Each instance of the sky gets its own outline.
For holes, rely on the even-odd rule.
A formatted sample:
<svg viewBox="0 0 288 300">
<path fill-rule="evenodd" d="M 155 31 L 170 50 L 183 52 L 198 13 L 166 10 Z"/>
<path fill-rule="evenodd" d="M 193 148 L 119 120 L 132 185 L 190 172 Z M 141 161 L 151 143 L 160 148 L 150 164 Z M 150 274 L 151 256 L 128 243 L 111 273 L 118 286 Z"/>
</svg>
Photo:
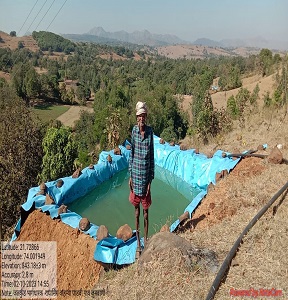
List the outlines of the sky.
<svg viewBox="0 0 288 300">
<path fill-rule="evenodd" d="M 186 41 L 192 42 L 199 38 L 207 38 L 217 41 L 224 39 L 249 39 L 259 37 L 269 40 L 288 40 L 288 0 L 282 0 L 191 0 L 80 0 L 0 0 L 0 30 L 9 33 L 15 30 L 18 37 L 28 32 L 45 30 L 59 34 L 71 33 L 80 34 L 89 32 L 93 27 L 101 27 L 106 31 L 111 32 L 123 30 L 131 33 L 137 30 L 147 30 L 151 33 L 158 34 L 173 34 Z"/>
</svg>

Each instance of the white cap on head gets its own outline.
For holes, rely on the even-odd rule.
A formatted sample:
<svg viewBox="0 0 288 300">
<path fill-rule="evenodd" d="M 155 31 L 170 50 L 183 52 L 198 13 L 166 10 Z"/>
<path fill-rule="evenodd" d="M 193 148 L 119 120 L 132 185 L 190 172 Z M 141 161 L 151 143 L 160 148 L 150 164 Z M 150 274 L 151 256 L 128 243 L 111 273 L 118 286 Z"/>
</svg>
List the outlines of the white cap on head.
<svg viewBox="0 0 288 300">
<path fill-rule="evenodd" d="M 138 103 L 137 101 L 136 108 L 136 116 L 141 114 L 146 113 L 147 115 L 147 107 L 146 102 L 143 102 L 139 101 Z"/>
</svg>

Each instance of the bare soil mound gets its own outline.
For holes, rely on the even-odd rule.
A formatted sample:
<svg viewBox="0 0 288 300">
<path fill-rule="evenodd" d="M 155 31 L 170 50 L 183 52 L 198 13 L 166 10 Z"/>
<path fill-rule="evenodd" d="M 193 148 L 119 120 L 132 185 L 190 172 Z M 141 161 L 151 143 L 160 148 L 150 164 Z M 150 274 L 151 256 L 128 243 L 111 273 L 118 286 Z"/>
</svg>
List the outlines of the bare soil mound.
<svg viewBox="0 0 288 300">
<path fill-rule="evenodd" d="M 232 172 L 227 176 L 227 180 L 222 180 L 211 190 L 209 192 L 202 204 L 196 210 L 191 221 L 187 223 L 185 227 L 190 229 L 192 231 L 196 228 L 206 228 L 219 223 L 226 218 L 230 218 L 237 213 L 241 206 L 247 206 L 248 199 L 240 199 L 237 201 L 231 196 L 230 192 L 231 184 L 239 182 L 247 182 L 250 178 L 261 174 L 267 167 L 263 164 L 263 160 L 259 158 L 250 157 L 241 160 L 236 166 Z"/>
<path fill-rule="evenodd" d="M 96 247 L 97 241 L 85 234 L 61 222 L 60 219 L 56 219 L 52 220 L 51 217 L 38 210 L 34 210 L 28 217 L 22 228 L 17 241 L 57 241 L 57 290 L 89 290 L 98 282 L 100 271 L 104 268 L 92 258 Z"/>
</svg>

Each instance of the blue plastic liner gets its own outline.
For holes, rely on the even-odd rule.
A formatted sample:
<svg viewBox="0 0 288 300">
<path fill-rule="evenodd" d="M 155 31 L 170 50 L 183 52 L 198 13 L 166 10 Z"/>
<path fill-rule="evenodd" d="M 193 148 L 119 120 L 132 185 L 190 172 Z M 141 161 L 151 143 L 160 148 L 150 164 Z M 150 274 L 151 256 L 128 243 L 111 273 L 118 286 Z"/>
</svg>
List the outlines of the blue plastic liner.
<svg viewBox="0 0 288 300">
<path fill-rule="evenodd" d="M 49 212 L 51 218 L 61 217 L 62 222 L 74 228 L 77 228 L 82 217 L 76 213 L 69 211 L 66 213 L 58 214 L 58 208 L 63 204 L 68 204 L 83 196 L 98 185 L 112 177 L 114 174 L 127 168 L 130 154 L 130 150 L 126 150 L 126 145 L 130 143 L 127 141 L 122 145 L 120 145 L 121 155 L 115 155 L 113 150 L 101 152 L 98 163 L 94 165 L 94 169 L 86 168 L 82 170 L 82 174 L 77 178 L 72 178 L 72 176 L 61 178 L 64 183 L 59 189 L 56 185 L 58 180 L 45 183 L 47 187 L 47 192 L 54 200 L 56 204 L 50 205 L 45 205 L 45 196 L 41 195 L 36 195 L 40 190 L 40 186 L 31 188 L 28 193 L 27 200 L 22 206 L 25 211 L 29 211 L 33 205 L 44 212 Z M 160 144 L 160 138 L 154 135 L 154 152 L 155 164 L 180 178 L 198 192 L 183 212 L 189 211 L 190 216 L 207 193 L 207 188 L 210 183 L 216 184 L 215 179 L 217 173 L 227 169 L 228 173 L 239 162 L 240 158 L 234 160 L 228 157 L 223 158 L 220 150 L 216 151 L 212 158 L 209 158 L 203 154 L 196 154 L 194 149 L 184 151 L 177 145 L 171 147 L 168 143 Z M 111 263 L 120 265 L 133 263 L 135 260 L 135 255 L 137 244 L 136 236 L 134 234 L 131 239 L 125 242 L 114 237 L 109 237 L 99 242 L 96 247 L 94 255 L 94 259 L 105 263 Z M 175 185 L 172 175 L 169 179 L 163 175 L 163 180 L 170 184 L 173 188 L 177 189 L 180 193 L 185 194 L 184 187 Z M 84 232 L 96 240 L 98 225 L 91 224 L 89 229 Z M 12 238 L 12 241 L 16 239 L 21 229 L 21 223 L 19 219 Z M 170 227 L 170 231 L 173 232 L 181 222 L 177 219 Z M 109 154 L 112 158 L 112 164 L 106 160 Z"/>
</svg>

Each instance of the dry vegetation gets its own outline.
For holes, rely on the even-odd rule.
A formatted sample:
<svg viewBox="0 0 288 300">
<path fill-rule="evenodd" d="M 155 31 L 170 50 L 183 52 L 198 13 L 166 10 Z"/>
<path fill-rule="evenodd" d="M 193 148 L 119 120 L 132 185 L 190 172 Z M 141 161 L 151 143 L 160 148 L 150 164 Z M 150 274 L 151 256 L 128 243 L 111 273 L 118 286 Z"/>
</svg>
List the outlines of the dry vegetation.
<svg viewBox="0 0 288 300">
<path fill-rule="evenodd" d="M 284 164 L 274 165 L 268 163 L 266 159 L 254 158 L 244 158 L 231 173 L 220 181 L 209 192 L 190 219 L 180 228 L 178 234 L 196 246 L 214 250 L 221 265 L 232 246 L 245 227 L 255 215 L 287 181 L 288 165 Z M 226 278 L 216 295 L 215 299 L 231 299 L 230 290 L 273 289 L 281 290 L 283 295 L 279 299 L 288 299 L 288 259 L 286 255 L 288 227 L 288 198 L 286 193 L 280 197 L 251 230 L 245 238 L 233 261 Z M 106 296 L 97 296 L 97 299 L 191 299 L 196 300 L 205 298 L 216 275 L 200 269 L 188 271 L 180 267 L 181 256 L 179 251 L 168 250 L 144 267 L 140 267 L 137 263 L 117 271 L 113 270 L 103 272 L 95 288 L 109 287 Z M 29 217 L 21 231 L 20 240 L 58 240 L 58 286 L 65 288 L 75 287 L 90 288 L 97 282 L 101 267 L 92 259 L 92 250 L 95 245 L 87 236 L 78 238 L 75 230 L 60 222 L 48 220 L 46 216 L 35 216 L 36 211 Z M 269 153 L 275 145 L 281 144 L 283 157 L 288 159 L 288 122 L 287 107 L 286 110 L 262 110 L 258 114 L 249 116 L 246 121 L 245 128 L 240 129 L 236 121 L 232 131 L 224 136 L 218 137 L 206 146 L 200 145 L 200 152 L 204 153 L 213 152 L 217 149 L 232 152 L 254 149 L 261 144 L 268 143 L 268 149 L 260 153 Z M 264 93 L 273 89 L 273 76 L 261 79 L 256 76 L 243 82 L 245 87 L 251 91 L 258 82 L 260 89 L 260 96 L 263 97 Z M 214 106 L 221 107 L 225 105 L 230 93 L 235 95 L 237 90 L 226 92 L 219 92 L 212 95 Z M 177 46 L 181 57 L 200 56 L 204 49 L 199 46 L 192 50 L 182 46 Z M 12 49 L 16 49 L 20 38 L 9 38 L 0 32 L 1 36 Z M 182 105 L 184 110 L 190 109 L 191 98 L 186 96 Z M 172 55 L 172 47 L 160 50 L 168 57 Z M 192 148 L 196 147 L 192 140 L 187 139 L 185 142 Z M 67 122 L 73 119 L 71 115 L 67 116 Z"/>
<path fill-rule="evenodd" d="M 3 42 L 0 43 L 0 48 L 9 48 L 12 50 L 14 50 L 18 48 L 18 42 L 22 42 L 25 48 L 27 48 L 32 51 L 37 51 L 40 49 L 39 48 L 36 42 L 33 38 L 32 36 L 14 37 L 12 37 L 8 34 L 4 32 L 0 31 L 0 36 Z"/>
<path fill-rule="evenodd" d="M 199 45 L 173 45 L 169 46 L 156 47 L 158 54 L 167 57 L 174 59 L 182 58 L 191 59 L 201 59 L 209 57 L 224 56 L 239 56 L 248 57 L 254 54 L 259 54 L 260 49 L 256 48 L 247 47 L 242 47 L 231 49 L 222 48 L 218 47 L 211 47 Z M 283 54 L 281 51 L 277 52 L 281 55 Z"/>
<path fill-rule="evenodd" d="M 213 249 L 216 253 L 221 265 L 234 243 L 247 225 L 256 214 L 287 181 L 288 168 L 286 164 L 275 165 L 259 158 L 246 158 L 241 160 L 234 170 L 211 190 L 193 214 L 192 220 L 188 220 L 179 230 L 178 234 L 191 242 L 195 246 Z M 288 212 L 287 193 L 284 193 L 264 215 L 246 236 L 236 256 L 233 260 L 227 276 L 216 295 L 214 299 L 231 299 L 230 290 L 270 289 L 274 288 L 282 291 L 281 299 L 287 299 L 288 263 L 286 255 L 288 224 L 286 216 Z M 140 268 L 137 263 L 120 271 L 108 271 L 100 280 L 100 286 L 109 286 L 109 293 L 102 299 L 127 299 L 127 294 L 129 299 L 164 299 L 172 297 L 174 299 L 205 299 L 216 275 L 200 270 L 189 272 L 179 267 L 179 251 L 174 252 L 169 251 L 160 258 L 156 258 L 144 268 Z M 200 147 L 200 152 L 207 153 L 220 149 L 230 152 L 237 152 L 249 149 L 257 149 L 257 145 L 268 144 L 267 150 L 257 151 L 263 154 L 268 154 L 275 145 L 281 144 L 283 157 L 288 159 L 288 117 L 286 109 L 280 110 L 262 110 L 257 114 L 249 116 L 246 121 L 246 126 L 242 130 L 236 122 L 232 131 L 226 135 L 213 141 L 208 145 Z M 263 95 L 265 91 L 271 91 L 273 87 L 273 76 L 257 81 L 258 76 L 244 80 L 244 87 L 250 90 L 249 86 L 259 84 L 261 98 L 258 105 L 263 105 Z M 188 103 L 184 101 L 183 108 L 189 108 Z M 193 148 L 193 142 L 189 146 Z"/>
<path fill-rule="evenodd" d="M 215 250 L 220 266 L 236 240 L 246 226 L 257 213 L 287 181 L 288 165 L 284 164 L 269 164 L 267 160 L 253 157 L 242 159 L 230 174 L 218 182 L 209 192 L 190 219 L 179 228 L 178 234 L 198 247 L 203 247 Z M 288 263 L 286 254 L 288 226 L 287 217 L 288 211 L 287 192 L 280 197 L 251 230 L 245 238 L 236 256 L 233 260 L 226 279 L 222 284 L 214 299 L 231 299 L 230 290 L 273 289 L 281 290 L 283 295 L 278 299 L 287 299 Z M 160 257 L 156 257 L 144 267 L 140 267 L 137 263 L 117 271 L 113 270 L 101 273 L 99 282 L 94 285 L 95 289 L 109 289 L 105 296 L 96 296 L 100 299 L 164 299 L 168 298 L 179 299 L 205 299 L 216 274 L 209 273 L 202 269 L 193 269 L 189 271 L 181 268 L 181 255 L 179 251 L 166 250 Z M 264 112 L 248 120 L 245 129 L 241 130 L 236 127 L 226 137 L 221 145 L 214 144 L 217 148 L 232 152 L 236 148 L 241 150 L 248 149 L 255 149 L 259 144 L 268 143 L 268 149 L 259 153 L 269 153 L 274 145 L 282 144 L 282 151 L 284 158 L 288 159 L 288 117 L 283 110 L 273 113 L 274 117 L 270 119 Z M 72 269 L 67 269 L 68 274 L 73 274 L 73 269 L 77 268 L 80 272 L 83 268 L 82 257 L 86 255 L 85 245 L 78 242 L 68 243 L 70 239 L 75 239 L 75 230 L 69 230 L 66 225 L 57 222 L 48 226 L 56 226 L 62 232 L 60 240 L 65 243 L 65 250 L 60 248 L 57 263 L 61 271 L 69 265 Z M 46 221 L 42 225 L 39 221 L 24 223 L 27 231 L 22 232 L 22 237 L 26 236 L 26 240 L 35 239 L 43 234 L 49 240 Z M 97 263 L 86 254 L 90 267 L 85 266 L 85 275 L 76 278 L 63 276 L 58 279 L 60 286 L 66 286 L 68 279 L 70 285 L 84 286 L 89 287 L 83 281 L 88 275 L 91 266 L 95 265 L 91 272 L 96 268 Z M 199 149 L 204 153 L 211 150 L 212 144 Z M 33 231 L 35 235 L 30 232 L 31 228 L 35 228 L 35 222 L 37 222 L 37 231 Z M 240 134 L 244 139 L 236 139 Z M 73 247 L 74 255 L 70 258 Z"/>
<path fill-rule="evenodd" d="M 258 104 L 261 109 L 264 103 L 263 100 L 264 95 L 268 92 L 271 96 L 276 87 L 275 81 L 276 73 L 271 75 L 263 78 L 262 76 L 258 74 L 248 77 L 242 78 L 242 87 L 247 89 L 251 93 L 258 83 L 259 89 L 259 95 Z M 228 100 L 230 96 L 236 96 L 240 89 L 240 88 L 230 90 L 226 91 L 220 91 L 211 94 L 213 105 L 216 109 L 226 108 L 227 104 L 227 100 Z M 192 120 L 191 104 L 193 100 L 193 97 L 189 95 L 182 95 L 181 107 L 185 111 L 187 111 L 190 121 Z M 218 77 L 214 81 L 213 85 L 218 85 Z"/>
<path fill-rule="evenodd" d="M 92 112 L 93 112 L 93 108 L 85 106 L 70 106 L 68 111 L 58 117 L 57 120 L 61 121 L 65 126 L 73 127 L 75 125 L 75 121 L 77 121 L 83 111 Z"/>
<path fill-rule="evenodd" d="M 10 82 L 11 78 L 10 74 L 2 71 L 0 71 L 0 78 L 4 78 L 7 82 Z"/>
<path fill-rule="evenodd" d="M 247 78 L 243 78 L 242 83 L 244 88 L 245 87 L 251 93 L 258 83 L 258 85 L 260 90 L 259 92 L 259 96 L 260 98 L 258 102 L 259 106 L 262 107 L 263 105 L 263 98 L 267 91 L 271 95 L 272 93 L 275 89 L 275 80 L 276 74 L 273 74 L 269 76 L 262 78 L 260 74 L 259 76 L 258 74 Z M 226 108 L 227 101 L 229 97 L 233 95 L 235 97 L 239 91 L 240 87 L 235 89 L 231 90 L 225 92 L 225 91 L 215 93 L 211 95 L 214 107 L 217 108 L 222 108 L 222 107 Z"/>
<path fill-rule="evenodd" d="M 209 54 L 210 56 L 215 55 L 229 56 L 233 55 L 233 52 L 228 51 L 224 49 L 215 47 L 210 47 L 198 45 L 173 45 L 169 46 L 157 47 L 158 54 L 169 58 L 175 59 L 179 58 L 196 59 L 201 59 L 207 57 Z"/>
<path fill-rule="evenodd" d="M 196 210 L 191 220 L 187 221 L 179 231 L 180 235 L 196 246 L 215 250 L 221 265 L 236 240 L 246 226 L 257 213 L 287 181 L 288 168 L 286 164 L 275 165 L 259 158 L 244 158 L 231 173 L 217 184 L 208 194 Z M 288 260 L 286 255 L 288 224 L 286 216 L 288 212 L 287 192 L 280 197 L 251 230 L 245 238 L 231 266 L 225 282 L 221 286 L 214 299 L 231 299 L 230 290 L 273 289 L 281 290 L 283 295 L 280 299 L 287 299 L 288 265 Z M 169 297 L 176 299 L 205 299 L 216 275 L 200 270 L 189 272 L 178 268 L 179 253 L 176 249 L 175 252 L 163 253 L 163 257 L 154 260 L 146 268 L 142 269 L 136 264 L 118 272 L 110 270 L 100 281 L 100 285 L 109 285 L 109 293 L 102 299 L 127 299 L 127 294 L 129 299 L 165 299 Z M 241 132 L 237 129 L 227 136 L 222 146 L 224 150 L 231 151 L 236 147 L 241 150 L 255 148 L 258 144 L 268 143 L 268 150 L 261 153 L 269 153 L 274 145 L 280 143 L 285 147 L 281 150 L 284 157 L 288 158 L 288 116 L 284 118 L 284 111 L 280 111 L 272 120 L 268 130 L 268 121 L 259 121 L 266 116 L 256 116 L 246 130 L 240 133 L 247 139 L 245 147 L 234 138 Z M 209 146 L 202 150 L 209 151 Z"/>
</svg>

